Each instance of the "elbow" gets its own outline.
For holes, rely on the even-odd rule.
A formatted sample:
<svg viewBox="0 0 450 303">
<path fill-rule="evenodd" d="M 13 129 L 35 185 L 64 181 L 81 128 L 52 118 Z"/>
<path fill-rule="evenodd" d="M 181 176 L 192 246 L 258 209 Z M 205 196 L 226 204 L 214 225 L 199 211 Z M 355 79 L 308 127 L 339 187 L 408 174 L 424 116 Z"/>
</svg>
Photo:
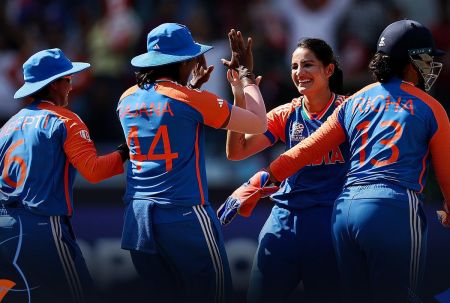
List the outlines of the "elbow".
<svg viewBox="0 0 450 303">
<path fill-rule="evenodd" d="M 264 117 L 265 119 L 259 123 L 259 124 L 255 130 L 254 134 L 261 134 L 266 132 L 268 128 L 268 125 L 266 117 Z"/>
<path fill-rule="evenodd" d="M 234 152 L 227 150 L 226 152 L 226 156 L 228 160 L 235 161 L 243 160 L 245 157 L 242 156 L 235 152 Z"/>
<path fill-rule="evenodd" d="M 250 155 L 245 152 L 247 151 L 243 150 L 242 151 L 236 150 L 231 150 L 227 149 L 226 152 L 226 156 L 228 160 L 234 161 L 238 161 L 243 160 L 249 157 Z"/>
</svg>

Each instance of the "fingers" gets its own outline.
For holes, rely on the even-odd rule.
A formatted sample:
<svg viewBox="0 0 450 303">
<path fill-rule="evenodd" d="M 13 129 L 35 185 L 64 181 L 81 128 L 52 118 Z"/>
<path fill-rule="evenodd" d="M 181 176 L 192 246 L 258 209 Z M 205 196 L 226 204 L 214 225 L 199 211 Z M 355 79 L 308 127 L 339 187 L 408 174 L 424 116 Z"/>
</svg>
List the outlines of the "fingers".
<svg viewBox="0 0 450 303">
<path fill-rule="evenodd" d="M 239 75 L 238 72 L 232 69 L 228 69 L 227 72 L 226 76 L 228 81 L 232 87 L 236 87 L 239 86 L 240 88 L 241 84 L 239 79 Z"/>
<path fill-rule="evenodd" d="M 450 227 L 450 221 L 449 214 L 447 212 L 443 211 L 436 211 L 438 218 L 442 225 L 446 227 Z"/>
<path fill-rule="evenodd" d="M 233 83 L 234 82 L 234 78 L 232 74 L 232 70 L 230 69 L 228 69 L 226 75 L 227 79 L 229 83 Z"/>
<path fill-rule="evenodd" d="M 209 76 L 212 72 L 214 70 L 214 66 L 213 65 L 209 65 L 211 66 L 207 67 L 204 74 L 208 76 L 209 79 Z"/>
<path fill-rule="evenodd" d="M 259 86 L 262 79 L 262 76 L 257 76 L 255 80 L 257 86 Z"/>
<path fill-rule="evenodd" d="M 250 51 L 251 53 L 253 41 L 251 37 L 248 37 L 247 40 L 247 52 L 248 52 Z"/>
<path fill-rule="evenodd" d="M 205 69 L 207 68 L 206 59 L 203 53 L 202 55 L 198 57 L 197 65 L 198 65 L 204 68 Z"/>
</svg>

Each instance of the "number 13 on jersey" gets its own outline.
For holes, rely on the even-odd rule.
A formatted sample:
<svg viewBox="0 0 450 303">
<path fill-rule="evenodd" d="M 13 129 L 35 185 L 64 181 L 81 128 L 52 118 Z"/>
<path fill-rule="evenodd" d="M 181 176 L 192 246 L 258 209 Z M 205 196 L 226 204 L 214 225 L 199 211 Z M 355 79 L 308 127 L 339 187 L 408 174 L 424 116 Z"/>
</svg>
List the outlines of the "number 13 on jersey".
<svg viewBox="0 0 450 303">
<path fill-rule="evenodd" d="M 380 167 L 385 166 L 396 162 L 399 156 L 399 149 L 396 143 L 401 137 L 403 132 L 403 128 L 399 122 L 390 120 L 381 122 L 380 125 L 383 128 L 393 128 L 394 131 L 392 137 L 388 138 L 384 138 L 377 142 L 372 142 L 372 144 L 376 144 L 376 143 L 384 145 L 391 150 L 391 156 L 385 160 L 371 159 L 370 162 L 373 166 Z M 360 154 L 360 166 L 364 165 L 366 158 L 366 148 L 369 143 L 369 137 L 368 132 L 371 125 L 370 121 L 364 121 L 357 125 L 356 130 L 362 131 L 361 138 L 362 138 Z"/>
<path fill-rule="evenodd" d="M 158 160 L 165 161 L 166 171 L 172 170 L 173 164 L 173 159 L 178 158 L 178 153 L 172 153 L 171 148 L 167 127 L 166 125 L 160 125 L 151 143 L 149 150 L 147 154 L 142 154 L 141 147 L 138 136 L 138 126 L 132 126 L 128 134 L 127 143 L 130 148 L 133 141 L 135 148 L 135 153 L 130 153 L 130 159 L 133 160 L 138 161 L 137 166 L 137 170 L 140 171 L 141 170 L 141 166 L 139 162 L 142 162 L 148 160 Z M 159 141 L 162 141 L 164 152 L 162 153 L 155 153 L 155 149 Z"/>
</svg>

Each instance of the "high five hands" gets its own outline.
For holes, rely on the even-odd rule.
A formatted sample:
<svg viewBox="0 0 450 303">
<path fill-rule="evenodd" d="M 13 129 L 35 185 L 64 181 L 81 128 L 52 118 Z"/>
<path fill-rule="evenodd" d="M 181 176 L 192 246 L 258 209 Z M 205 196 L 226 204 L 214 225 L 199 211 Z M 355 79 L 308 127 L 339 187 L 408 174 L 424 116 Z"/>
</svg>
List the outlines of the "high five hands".
<svg viewBox="0 0 450 303">
<path fill-rule="evenodd" d="M 235 70 L 238 72 L 238 78 L 243 82 L 244 86 L 248 84 L 255 84 L 255 77 L 253 73 L 253 65 L 252 42 L 252 38 L 250 37 L 247 38 L 247 42 L 245 42 L 243 36 L 241 32 L 234 29 L 231 29 L 228 35 L 231 53 L 231 60 L 221 59 L 222 62 L 227 68 Z"/>
</svg>

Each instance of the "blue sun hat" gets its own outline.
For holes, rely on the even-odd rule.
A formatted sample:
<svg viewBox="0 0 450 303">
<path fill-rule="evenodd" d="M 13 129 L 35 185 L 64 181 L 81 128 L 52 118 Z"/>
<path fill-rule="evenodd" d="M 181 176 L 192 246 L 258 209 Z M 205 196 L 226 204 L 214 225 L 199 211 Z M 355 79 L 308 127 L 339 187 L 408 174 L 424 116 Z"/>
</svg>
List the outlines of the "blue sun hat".
<svg viewBox="0 0 450 303">
<path fill-rule="evenodd" d="M 197 43 L 193 40 L 191 33 L 187 27 L 183 25 L 175 23 L 164 23 L 150 31 L 147 37 L 147 53 L 142 54 L 135 57 L 131 60 L 131 64 L 135 67 L 143 68 L 144 67 L 155 67 L 189 60 L 199 56 L 213 48 L 212 46 L 205 45 Z"/>
<path fill-rule="evenodd" d="M 40 51 L 31 56 L 23 65 L 23 72 L 25 84 L 14 94 L 14 99 L 24 98 L 38 91 L 55 80 L 62 77 L 80 72 L 90 67 L 90 63 L 78 62 L 71 62 L 59 48 Z"/>
</svg>

